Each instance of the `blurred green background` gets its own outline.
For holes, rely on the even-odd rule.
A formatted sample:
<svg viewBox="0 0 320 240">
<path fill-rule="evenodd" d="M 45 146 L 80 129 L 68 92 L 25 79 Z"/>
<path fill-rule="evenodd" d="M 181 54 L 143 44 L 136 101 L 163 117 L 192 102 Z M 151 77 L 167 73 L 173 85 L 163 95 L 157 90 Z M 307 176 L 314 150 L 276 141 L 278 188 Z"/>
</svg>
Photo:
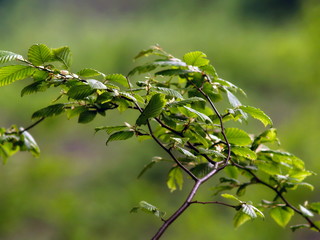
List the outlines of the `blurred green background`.
<svg viewBox="0 0 320 240">
<path fill-rule="evenodd" d="M 36 43 L 44 43 L 51 47 L 70 46 L 74 57 L 73 72 L 88 66 L 107 73 L 127 73 L 134 65 L 132 59 L 139 50 L 158 43 L 167 51 L 178 57 L 189 51 L 198 50 L 206 52 L 221 77 L 235 83 L 246 91 L 249 98 L 242 102 L 261 108 L 272 117 L 279 134 L 283 148 L 294 153 L 305 161 L 308 169 L 320 173 L 319 123 L 320 115 L 320 4 L 318 0 L 215 0 L 186 0 L 182 1 L 168 0 L 63 0 L 0 0 L 0 49 L 26 54 L 28 47 Z M 171 214 L 184 199 L 190 185 L 186 184 L 184 190 L 171 193 L 167 190 L 165 183 L 168 166 L 161 164 L 155 167 L 141 179 L 137 180 L 138 171 L 155 155 L 166 156 L 153 142 L 140 143 L 134 140 L 111 143 L 108 149 L 104 144 L 107 136 L 101 133 L 94 135 L 93 127 L 118 123 L 133 119 L 129 114 L 112 113 L 87 125 L 77 125 L 75 119 L 67 120 L 65 116 L 47 120 L 31 131 L 41 147 L 42 153 L 40 159 L 33 159 L 28 153 L 21 153 L 11 158 L 7 164 L 0 167 L 0 240 L 96 240 L 107 239 L 114 240 L 149 239 L 162 223 L 155 216 L 139 213 L 130 215 L 129 210 L 141 200 L 146 200 Z M 318 239 L 319 234 L 302 230 L 292 234 L 289 228 L 281 229 L 268 217 L 264 220 L 258 219 L 234 230 L 232 226 L 233 211 L 219 206 L 193 206 L 165 233 L 163 240 L 198 239 L 233 240 L 237 239 L 260 240 Z M 0 126 L 8 127 L 13 123 L 24 126 L 31 124 L 31 113 L 48 104 L 58 93 L 54 88 L 49 93 L 20 97 L 20 92 L 25 83 L 17 82 L 0 89 Z M 308 180 L 318 187 L 314 192 L 302 189 L 302 193 L 290 195 L 292 203 L 297 203 L 305 200 L 320 201 L 319 176 L 312 176 Z M 242 199 L 257 201 L 268 192 L 265 188 L 257 187 L 250 190 Z M 212 181 L 203 187 L 198 200 L 212 200 L 210 189 L 216 182 Z M 262 131 L 261 124 L 250 120 L 248 128 L 254 131 Z M 295 218 L 291 224 L 301 223 L 302 219 Z"/>
</svg>

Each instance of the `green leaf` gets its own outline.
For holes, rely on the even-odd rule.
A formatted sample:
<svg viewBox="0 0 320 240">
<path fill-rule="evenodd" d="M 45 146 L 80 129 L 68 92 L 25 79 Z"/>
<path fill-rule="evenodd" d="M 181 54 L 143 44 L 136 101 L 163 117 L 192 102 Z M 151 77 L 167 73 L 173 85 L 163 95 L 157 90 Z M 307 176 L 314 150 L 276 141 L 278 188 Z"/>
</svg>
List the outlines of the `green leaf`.
<svg viewBox="0 0 320 240">
<path fill-rule="evenodd" d="M 78 75 L 82 77 L 90 77 L 101 76 L 99 75 L 105 76 L 104 74 L 94 69 L 90 68 L 86 68 L 84 69 L 83 69 L 77 72 L 77 76 Z"/>
<path fill-rule="evenodd" d="M 35 82 L 34 82 L 29 85 L 28 85 L 21 90 L 21 97 L 25 95 L 31 94 L 36 92 L 45 91 L 47 88 L 46 83 L 43 81 L 37 81 Z"/>
<path fill-rule="evenodd" d="M 66 47 L 55 48 L 57 49 L 52 49 L 54 55 L 53 60 L 54 61 L 58 61 L 64 64 L 64 66 L 68 69 L 71 65 L 72 58 L 71 49 L 70 51 L 69 47 L 65 46 Z"/>
<path fill-rule="evenodd" d="M 131 87 L 129 86 L 127 78 L 124 75 L 120 74 L 110 74 L 105 76 L 105 80 L 107 80 L 111 81 L 116 82 L 127 88 Z"/>
<path fill-rule="evenodd" d="M 309 210 L 301 205 L 299 205 L 299 208 L 302 213 L 303 216 L 308 217 L 314 217 L 314 214 Z"/>
<path fill-rule="evenodd" d="M 190 112 L 195 114 L 201 121 L 206 122 L 213 123 L 211 119 L 206 115 L 192 108 L 186 106 L 182 106 Z"/>
<path fill-rule="evenodd" d="M 163 70 L 155 73 L 155 75 L 169 76 L 173 76 L 184 75 L 195 72 L 199 72 L 200 71 L 192 70 L 176 69 L 166 69 L 168 70 Z"/>
<path fill-rule="evenodd" d="M 155 87 L 153 88 L 160 92 L 165 94 L 166 95 L 177 98 L 182 99 L 183 99 L 183 97 L 179 92 L 175 90 L 170 88 L 159 87 Z"/>
<path fill-rule="evenodd" d="M 138 126 L 142 125 L 147 124 L 147 120 L 150 118 L 159 116 L 162 111 L 162 110 L 166 103 L 164 96 L 161 94 L 156 94 L 152 96 L 148 104 L 136 121 L 136 123 Z"/>
<path fill-rule="evenodd" d="M 28 60 L 33 64 L 37 66 L 44 65 L 44 63 L 51 61 L 53 56 L 52 50 L 50 48 L 43 44 L 37 44 L 31 46 L 28 51 Z"/>
<path fill-rule="evenodd" d="M 97 80 L 93 79 L 90 79 L 86 80 L 89 85 L 92 89 L 107 89 L 106 85 L 105 85 L 101 82 Z"/>
<path fill-rule="evenodd" d="M 226 156 L 221 153 L 218 151 L 210 149 L 199 148 L 198 150 L 199 150 L 201 154 L 212 155 L 216 156 L 217 157 L 225 158 Z"/>
<path fill-rule="evenodd" d="M 105 126 L 101 127 L 97 127 L 95 128 L 95 132 L 97 132 L 103 130 L 107 132 L 107 134 L 110 134 L 116 131 L 120 131 L 124 130 L 128 128 L 128 126 Z"/>
<path fill-rule="evenodd" d="M 315 202 L 308 204 L 308 208 L 313 211 L 317 213 L 318 214 L 320 214 L 320 202 Z"/>
<path fill-rule="evenodd" d="M 207 59 L 207 55 L 205 53 L 198 51 L 193 51 L 195 52 L 190 52 L 184 55 L 183 57 L 183 61 L 189 65 L 201 67 L 202 66 L 208 65 L 210 61 Z"/>
<path fill-rule="evenodd" d="M 133 137 L 134 133 L 133 131 L 129 130 L 127 131 L 120 131 L 116 132 L 111 135 L 110 136 L 107 141 L 106 144 L 110 143 L 109 142 L 122 140 L 126 140 L 132 137 Z"/>
<path fill-rule="evenodd" d="M 83 123 L 83 124 L 91 122 L 95 117 L 96 117 L 97 113 L 96 111 L 92 111 L 88 110 L 89 111 L 83 111 L 79 114 L 78 123 Z"/>
<path fill-rule="evenodd" d="M 239 108 L 250 115 L 251 116 L 256 119 L 260 121 L 264 124 L 264 126 L 270 125 L 271 127 L 273 124 L 273 123 L 270 117 L 267 115 L 261 110 L 260 109 L 249 106 L 240 106 Z"/>
<path fill-rule="evenodd" d="M 176 148 L 183 154 L 188 157 L 192 158 L 196 158 L 196 156 L 189 151 L 183 148 L 179 147 Z"/>
<path fill-rule="evenodd" d="M 255 210 L 252 205 L 248 204 L 242 204 L 242 206 L 241 211 L 249 216 L 251 217 L 249 218 L 257 218 L 257 214 L 256 214 Z"/>
<path fill-rule="evenodd" d="M 240 107 L 242 105 L 240 101 L 238 99 L 234 94 L 227 90 L 226 89 L 228 99 L 230 104 L 231 104 L 231 106 L 235 107 L 233 108 Z"/>
<path fill-rule="evenodd" d="M 23 151 L 25 150 L 31 152 L 33 156 L 38 157 L 39 157 L 40 153 L 40 149 L 38 145 L 34 139 L 31 134 L 30 134 L 26 131 L 25 131 L 22 133 L 24 142 L 23 148 L 20 149 Z"/>
<path fill-rule="evenodd" d="M 179 101 L 170 102 L 170 103 L 166 105 L 169 107 L 179 107 L 183 106 L 197 102 L 204 102 L 206 101 L 202 98 L 198 97 L 193 97 Z"/>
<path fill-rule="evenodd" d="M 95 91 L 88 85 L 76 85 L 72 87 L 71 87 L 67 93 L 68 96 L 73 99 L 78 100 L 82 100 L 86 97 L 92 94 Z"/>
<path fill-rule="evenodd" d="M 167 185 L 171 192 L 175 191 L 177 189 L 177 185 L 181 191 L 183 184 L 183 178 L 182 169 L 181 171 L 180 167 L 174 167 L 173 169 L 172 167 L 168 174 L 168 176 Z"/>
<path fill-rule="evenodd" d="M 257 158 L 257 154 L 253 151 L 248 148 L 244 147 L 232 147 L 231 150 L 233 153 L 239 156 L 247 158 L 251 160 L 256 160 Z"/>
<path fill-rule="evenodd" d="M 276 207 L 270 210 L 270 215 L 279 226 L 284 227 L 288 224 L 294 214 L 294 212 L 291 208 L 285 207 Z"/>
<path fill-rule="evenodd" d="M 47 117 L 57 116 L 57 115 L 61 114 L 64 110 L 64 104 L 55 104 L 41 109 L 37 111 L 32 114 L 32 119 Z"/>
<path fill-rule="evenodd" d="M 131 76 L 138 72 L 140 74 L 148 72 L 150 72 L 156 68 L 157 66 L 153 64 L 147 63 L 149 64 L 141 65 L 143 66 L 138 66 L 131 70 L 128 74 L 128 76 Z"/>
<path fill-rule="evenodd" d="M 220 195 L 223 196 L 221 197 L 228 199 L 234 200 L 238 202 L 238 203 L 242 203 L 243 202 L 236 197 L 230 194 L 225 193 Z"/>
<path fill-rule="evenodd" d="M 238 211 L 234 217 L 233 222 L 234 227 L 237 228 L 244 224 L 246 222 L 252 219 L 251 218 L 251 217 L 243 212 L 242 211 Z"/>
<path fill-rule="evenodd" d="M 244 131 L 240 129 L 236 128 L 226 128 L 225 131 L 226 136 L 229 142 L 230 143 L 235 145 L 242 146 L 250 145 L 252 141 L 249 135 Z"/>
<path fill-rule="evenodd" d="M 296 225 L 290 226 L 290 228 L 292 231 L 293 232 L 294 232 L 299 229 L 304 228 L 309 228 L 311 227 L 307 224 L 298 224 Z"/>
<path fill-rule="evenodd" d="M 207 163 L 201 163 L 199 164 L 198 164 L 194 167 L 189 170 L 196 176 L 196 177 L 201 178 L 205 176 L 211 171 L 212 171 L 212 169 L 211 164 Z"/>
<path fill-rule="evenodd" d="M 12 52 L 6 51 L 2 51 L 1 49 L 0 54 L 0 64 L 2 64 L 10 61 L 22 59 L 21 60 L 24 58 L 20 55 Z"/>
<path fill-rule="evenodd" d="M 158 208 L 144 201 L 142 201 L 139 203 L 139 207 L 136 207 L 134 208 L 129 212 L 133 213 L 139 211 L 137 210 L 141 210 L 145 212 L 150 213 L 160 218 L 163 218 L 165 216 L 165 212 L 160 211 Z"/>
<path fill-rule="evenodd" d="M 34 68 L 30 66 L 18 65 L 13 65 L 9 66 L 5 66 L 0 68 L 0 87 L 3 86 L 13 83 L 15 81 L 24 79 L 31 76 L 34 72 L 35 70 Z"/>
<path fill-rule="evenodd" d="M 155 65 L 157 65 L 163 67 L 171 66 L 178 67 L 185 67 L 188 65 L 184 62 L 183 62 L 179 59 L 172 59 L 170 60 L 157 60 L 152 63 Z"/>
</svg>

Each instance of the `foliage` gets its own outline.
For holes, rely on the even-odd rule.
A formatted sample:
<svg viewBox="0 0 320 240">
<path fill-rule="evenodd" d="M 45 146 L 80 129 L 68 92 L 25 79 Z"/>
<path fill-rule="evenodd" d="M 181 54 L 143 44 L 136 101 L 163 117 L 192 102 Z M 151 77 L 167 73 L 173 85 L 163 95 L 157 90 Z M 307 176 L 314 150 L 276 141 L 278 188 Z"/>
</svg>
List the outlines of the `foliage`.
<svg viewBox="0 0 320 240">
<path fill-rule="evenodd" d="M 139 115 L 134 123 L 114 126 L 98 126 L 95 131 L 105 131 L 109 136 L 106 141 L 108 145 L 115 141 L 126 140 L 135 136 L 141 140 L 153 139 L 170 157 L 171 168 L 168 174 L 167 185 L 171 191 L 182 188 L 185 181 L 190 179 L 195 183 L 189 195 L 178 210 L 167 219 L 163 219 L 164 213 L 154 206 L 144 201 L 140 202 L 139 207 L 133 208 L 132 213 L 141 210 L 151 213 L 163 220 L 163 224 L 152 239 L 159 239 L 169 226 L 192 204 L 219 204 L 235 209 L 234 226 L 238 227 L 251 219 L 264 216 L 262 210 L 269 210 L 270 215 L 278 225 L 285 227 L 295 214 L 300 215 L 308 223 L 294 226 L 293 230 L 304 227 L 319 231 L 319 227 L 313 219 L 314 215 L 319 214 L 319 203 L 306 203 L 296 208 L 285 196 L 287 192 L 299 190 L 298 186 L 306 186 L 312 190 L 313 186 L 304 181 L 312 172 L 305 169 L 304 162 L 296 156 L 275 147 L 279 142 L 276 131 L 269 116 L 256 107 L 243 105 L 236 95 L 245 94 L 243 90 L 232 83 L 219 77 L 216 71 L 205 54 L 199 51 L 189 52 L 179 59 L 166 52 L 157 45 L 139 53 L 134 59 L 146 58 L 150 60 L 136 67 L 126 76 L 119 74 L 106 74 L 91 68 L 82 69 L 75 74 L 69 71 L 72 55 L 69 47 L 50 48 L 43 44 L 38 44 L 30 47 L 27 58 L 9 51 L 0 51 L 0 62 L 5 63 L 17 60 L 18 64 L 4 66 L 0 68 L 0 86 L 4 86 L 23 79 L 30 78 L 34 81 L 21 91 L 21 95 L 31 94 L 54 87 L 61 89 L 54 103 L 33 113 L 32 118 L 37 120 L 34 124 L 25 129 L 14 126 L 9 129 L 0 128 L 0 157 L 4 162 L 17 151 L 29 151 L 35 156 L 39 155 L 39 146 L 27 131 L 49 117 L 65 114 L 70 118 L 77 116 L 79 123 L 90 123 L 98 115 L 106 116 L 110 110 L 127 111 L 137 111 Z M 221 201 L 200 202 L 193 200 L 200 186 L 223 170 L 228 177 L 220 177 L 220 183 L 214 187 L 214 194 L 229 190 L 235 190 L 237 196 L 227 193 L 221 194 L 223 198 L 236 202 L 235 206 Z M 240 200 L 247 188 L 257 184 L 272 190 L 273 194 L 268 200 L 262 199 L 259 205 Z M 256 119 L 268 128 L 260 134 L 250 134 L 237 126 L 250 117 Z M 218 110 L 216 103 L 225 100 L 229 105 L 222 112 Z M 131 82 L 131 76 L 138 74 L 145 76 L 144 81 Z M 143 169 L 139 177 L 154 165 L 162 160 L 156 159 Z"/>
</svg>

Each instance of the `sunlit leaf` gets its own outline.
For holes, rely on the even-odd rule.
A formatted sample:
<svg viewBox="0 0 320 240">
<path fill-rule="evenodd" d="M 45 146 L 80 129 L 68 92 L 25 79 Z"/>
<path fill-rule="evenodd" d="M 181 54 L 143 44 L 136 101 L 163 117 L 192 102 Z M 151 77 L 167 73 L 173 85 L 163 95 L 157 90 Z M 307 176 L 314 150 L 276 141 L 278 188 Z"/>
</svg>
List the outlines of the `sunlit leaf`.
<svg viewBox="0 0 320 240">
<path fill-rule="evenodd" d="M 205 53 L 198 51 L 193 51 L 195 52 L 190 52 L 184 55 L 183 57 L 183 61 L 189 65 L 197 66 L 199 67 L 203 66 L 208 65 L 210 61 L 207 59 L 207 55 Z"/>
<path fill-rule="evenodd" d="M 244 131 L 240 129 L 236 128 L 226 128 L 225 131 L 226 136 L 229 142 L 229 143 L 234 144 L 239 146 L 243 146 L 250 145 L 252 141 L 249 135 Z"/>
<path fill-rule="evenodd" d="M 51 61 L 53 57 L 53 54 L 51 49 L 45 45 L 43 44 L 35 44 L 30 47 L 28 51 L 28 60 L 36 66 L 43 65 L 47 62 Z"/>
<path fill-rule="evenodd" d="M 303 216 L 308 217 L 313 217 L 314 215 L 311 211 L 301 205 L 299 205 L 299 208 L 302 213 Z"/>
<path fill-rule="evenodd" d="M 0 68 L 0 87 L 3 86 L 10 84 L 18 80 L 21 80 L 30 77 L 34 72 L 35 70 L 36 69 L 30 66 L 18 65 L 12 65 L 10 66 L 5 66 Z"/>
<path fill-rule="evenodd" d="M 256 160 L 257 158 L 257 157 L 256 153 L 248 148 L 244 147 L 232 147 L 231 150 L 233 153 L 239 156 L 247 158 L 251 160 Z"/>
<path fill-rule="evenodd" d="M 230 194 L 225 193 L 220 195 L 223 196 L 221 197 L 228 199 L 234 200 L 240 203 L 241 203 L 243 202 L 236 197 Z"/>
<path fill-rule="evenodd" d="M 256 119 L 260 121 L 264 124 L 264 126 L 270 125 L 271 127 L 273 124 L 273 123 L 270 117 L 267 115 L 261 110 L 260 109 L 249 106 L 240 106 L 239 108 L 250 115 L 251 116 Z"/>
<path fill-rule="evenodd" d="M 182 171 L 180 167 L 175 167 L 171 169 L 168 174 L 167 185 L 171 192 L 175 191 L 177 188 L 178 187 L 181 191 L 183 184 L 183 176 Z"/>
<path fill-rule="evenodd" d="M 289 222 L 294 214 L 294 212 L 291 208 L 287 207 L 276 207 L 270 210 L 270 216 L 273 218 L 276 223 L 282 227 L 285 227 Z"/>
<path fill-rule="evenodd" d="M 55 48 L 57 49 L 52 49 L 53 53 L 53 61 L 58 61 L 64 64 L 64 65 L 67 69 L 71 66 L 72 56 L 71 49 L 70 51 L 69 47 L 68 47 L 64 46 L 66 47 Z"/>
<path fill-rule="evenodd" d="M 96 70 L 91 68 L 87 68 L 83 69 L 77 72 L 77 76 L 78 75 L 82 77 L 91 77 L 100 76 L 100 75 L 104 76 L 104 74 L 99 71 Z"/>
<path fill-rule="evenodd" d="M 107 80 L 116 82 L 127 88 L 129 88 L 128 80 L 127 79 L 124 75 L 120 74 L 109 74 L 105 76 L 106 81 Z"/>
<path fill-rule="evenodd" d="M 135 207 L 129 212 L 133 213 L 139 211 L 137 210 L 141 210 L 145 212 L 150 213 L 160 218 L 163 218 L 165 216 L 165 212 L 160 211 L 158 208 L 152 205 L 151 204 L 144 201 L 142 201 L 139 203 L 139 207 Z"/>
<path fill-rule="evenodd" d="M 236 215 L 234 216 L 233 223 L 234 227 L 237 228 L 244 224 L 246 222 L 252 219 L 251 218 L 251 217 L 243 212 L 241 211 L 237 211 Z"/>
<path fill-rule="evenodd" d="M 11 61 L 20 59 L 24 59 L 23 58 L 21 55 L 8 51 L 6 51 L 0 50 L 0 64 L 1 64 Z"/>
<path fill-rule="evenodd" d="M 192 113 L 195 113 L 193 114 L 197 115 L 198 118 L 202 120 L 200 121 L 212 123 L 212 120 L 206 115 L 192 108 L 186 106 L 182 106 L 186 109 Z"/>
</svg>

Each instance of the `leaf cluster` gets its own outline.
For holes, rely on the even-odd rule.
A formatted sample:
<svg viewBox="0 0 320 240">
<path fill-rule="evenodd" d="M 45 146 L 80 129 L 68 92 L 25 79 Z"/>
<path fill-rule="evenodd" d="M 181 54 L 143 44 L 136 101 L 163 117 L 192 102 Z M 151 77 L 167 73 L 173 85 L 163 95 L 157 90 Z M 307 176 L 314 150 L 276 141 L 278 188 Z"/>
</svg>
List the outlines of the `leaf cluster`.
<svg viewBox="0 0 320 240">
<path fill-rule="evenodd" d="M 191 179 L 197 183 L 193 195 L 200 185 L 219 172 L 224 171 L 226 177 L 221 177 L 219 185 L 212 187 L 215 194 L 235 189 L 237 197 L 224 192 L 223 197 L 237 202 L 234 224 L 237 228 L 248 220 L 263 216 L 262 210 L 266 208 L 276 223 L 283 227 L 287 225 L 294 214 L 302 215 L 309 223 L 296 226 L 292 230 L 305 227 L 319 231 L 319 227 L 310 219 L 320 212 L 319 203 L 306 204 L 295 207 L 286 200 L 285 194 L 290 191 L 295 191 L 301 187 L 314 188 L 304 180 L 313 173 L 305 169 L 304 162 L 296 156 L 280 149 L 276 130 L 270 117 L 259 108 L 242 104 L 237 95 L 246 95 L 242 89 L 219 76 L 205 53 L 198 51 L 186 53 L 180 60 L 157 46 L 141 51 L 134 59 L 147 59 L 126 75 L 119 74 L 106 74 L 91 68 L 84 68 L 73 74 L 70 69 L 73 55 L 68 47 L 50 48 L 43 44 L 36 44 L 29 48 L 27 58 L 9 51 L 0 51 L 0 64 L 16 60 L 16 64 L 0 67 L 0 87 L 24 79 L 29 79 L 33 81 L 21 90 L 21 96 L 31 94 L 53 88 L 60 88 L 59 94 L 53 103 L 33 113 L 32 118 L 38 121 L 65 113 L 68 118 L 77 117 L 79 123 L 88 123 L 94 120 L 97 115 L 108 116 L 108 112 L 113 110 L 124 111 L 136 111 L 140 113 L 134 123 L 120 123 L 115 126 L 102 126 L 95 128 L 96 132 L 105 132 L 109 135 L 106 139 L 106 144 L 117 141 L 122 141 L 135 137 L 142 141 L 152 139 L 171 157 L 167 162 L 171 167 L 167 175 L 167 185 L 171 192 L 182 188 L 185 181 Z M 18 150 L 27 150 L 36 156 L 40 153 L 37 144 L 28 132 L 14 128 L 8 130 L 0 129 L 0 157 L 4 161 Z M 255 206 L 251 203 L 242 201 L 238 197 L 244 196 L 248 187 L 257 184 L 273 190 L 274 194 L 267 200 L 263 200 L 259 206 Z M 259 134 L 250 134 L 239 127 L 242 122 L 247 122 L 250 117 L 262 123 L 266 130 Z M 132 211 L 144 210 L 161 218 L 165 215 L 154 206 L 143 201 Z M 161 160 L 153 160 L 140 172 L 139 177 Z M 219 101 L 227 103 L 227 107 L 219 111 L 216 105 Z M 134 74 L 142 78 L 133 84 L 130 79 Z M 232 127 L 227 127 L 230 122 L 233 122 Z M 189 198 L 186 203 L 192 203 Z"/>
</svg>

